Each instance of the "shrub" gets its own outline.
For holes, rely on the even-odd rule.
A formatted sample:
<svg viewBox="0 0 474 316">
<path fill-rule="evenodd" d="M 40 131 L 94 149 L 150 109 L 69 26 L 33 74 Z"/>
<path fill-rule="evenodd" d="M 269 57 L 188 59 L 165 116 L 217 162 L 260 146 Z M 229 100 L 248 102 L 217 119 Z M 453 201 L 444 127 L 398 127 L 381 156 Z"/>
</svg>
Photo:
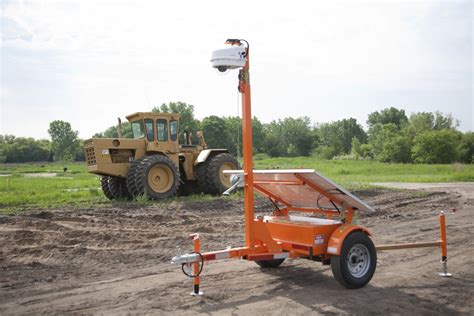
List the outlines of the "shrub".
<svg viewBox="0 0 474 316">
<path fill-rule="evenodd" d="M 436 130 L 425 132 L 415 137 L 412 152 L 412 157 L 415 162 L 420 163 L 451 163 L 459 160 L 459 154 L 458 147 L 460 143 L 461 133 L 451 130 L 445 129 L 443 130 Z"/>
</svg>

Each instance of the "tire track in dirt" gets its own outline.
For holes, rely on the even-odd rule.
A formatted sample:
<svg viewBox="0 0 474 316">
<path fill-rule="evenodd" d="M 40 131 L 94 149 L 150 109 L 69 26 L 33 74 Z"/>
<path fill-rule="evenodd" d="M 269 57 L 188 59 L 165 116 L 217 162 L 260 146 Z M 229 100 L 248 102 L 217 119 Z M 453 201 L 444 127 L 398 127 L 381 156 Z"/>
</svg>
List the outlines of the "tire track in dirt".
<svg viewBox="0 0 474 316">
<path fill-rule="evenodd" d="M 472 196 L 466 196 L 467 189 L 461 192 L 436 188 L 429 191 L 379 190 L 355 192 L 379 211 L 375 214 L 359 216 L 359 222 L 371 230 L 377 243 L 392 243 L 438 239 L 437 218 L 440 209 L 460 207 L 459 214 L 447 218 L 449 257 L 449 267 L 456 277 L 449 279 L 437 278 L 436 273 L 440 269 L 438 249 L 426 249 L 379 253 L 379 264 L 373 280 L 367 287 L 354 291 L 343 289 L 334 279 L 329 268 L 318 263 L 301 260 L 287 260 L 279 270 L 260 269 L 252 262 L 230 260 L 209 263 L 205 266 L 202 281 L 205 297 L 190 298 L 191 282 L 179 272 L 179 268 L 170 265 L 169 261 L 179 247 L 185 251 L 191 249 L 192 243 L 188 237 L 189 233 L 198 232 L 202 235 L 203 251 L 242 245 L 244 237 L 243 211 L 241 201 L 223 199 L 206 202 L 157 204 L 150 206 L 138 206 L 131 204 L 118 204 L 113 207 L 70 211 L 66 209 L 42 211 L 15 216 L 0 216 L 0 314 L 22 313 L 51 314 L 77 313 L 81 314 L 102 313 L 179 314 L 216 313 L 264 314 L 275 313 L 305 314 L 309 313 L 342 314 L 392 313 L 437 314 L 468 313 L 473 310 L 474 258 L 473 246 L 474 224 L 472 220 Z M 271 205 L 259 200 L 259 209 L 271 209 Z"/>
</svg>

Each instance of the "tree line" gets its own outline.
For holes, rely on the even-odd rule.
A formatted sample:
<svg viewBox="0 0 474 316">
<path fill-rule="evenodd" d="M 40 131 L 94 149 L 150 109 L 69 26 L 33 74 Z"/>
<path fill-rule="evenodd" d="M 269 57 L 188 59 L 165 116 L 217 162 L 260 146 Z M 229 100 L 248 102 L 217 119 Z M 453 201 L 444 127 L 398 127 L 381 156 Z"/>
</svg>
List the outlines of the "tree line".
<svg viewBox="0 0 474 316">
<path fill-rule="evenodd" d="M 269 123 L 263 123 L 256 117 L 252 118 L 253 141 L 254 153 L 277 157 L 316 156 L 325 159 L 360 159 L 399 163 L 450 163 L 454 162 L 473 163 L 474 153 L 474 132 L 461 133 L 458 129 L 458 122 L 450 115 L 445 115 L 439 112 L 424 112 L 414 113 L 409 116 L 402 110 L 391 107 L 369 114 L 367 121 L 367 132 L 355 118 L 344 119 L 329 123 L 313 124 L 309 117 L 287 118 L 275 120 Z M 82 143 L 69 123 L 61 121 L 55 121 L 50 124 L 49 133 L 52 140 L 35 140 L 31 138 L 16 138 L 10 135 L 0 136 L 0 162 L 7 162 L 83 160 Z M 242 150 L 241 127 L 241 118 L 237 116 L 220 117 L 216 116 L 208 116 L 201 120 L 196 119 L 194 115 L 194 106 L 181 102 L 172 102 L 152 108 L 152 112 L 167 113 L 179 113 L 181 117 L 179 128 L 180 136 L 186 131 L 193 133 L 193 142 L 197 144 L 196 131 L 203 130 L 206 141 L 211 148 L 226 148 L 239 157 Z M 117 128 L 113 126 L 93 136 L 113 138 L 118 137 Z M 132 138 L 131 125 L 125 121 L 122 125 L 122 137 Z"/>
<path fill-rule="evenodd" d="M 50 123 L 48 131 L 51 138 L 50 140 L 45 139 L 35 140 L 34 138 L 16 137 L 12 135 L 0 135 L 0 163 L 44 162 L 59 161 L 84 161 L 83 147 L 83 141 L 78 138 L 78 132 L 73 130 L 70 123 L 59 120 L 57 120 Z"/>
</svg>

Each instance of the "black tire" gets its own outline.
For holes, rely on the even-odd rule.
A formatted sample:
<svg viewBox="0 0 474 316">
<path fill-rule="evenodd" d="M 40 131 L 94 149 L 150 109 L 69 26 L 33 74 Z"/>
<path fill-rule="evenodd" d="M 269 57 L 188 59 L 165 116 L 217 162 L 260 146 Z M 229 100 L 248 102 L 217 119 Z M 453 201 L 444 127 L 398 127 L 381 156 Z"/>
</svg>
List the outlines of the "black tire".
<svg viewBox="0 0 474 316">
<path fill-rule="evenodd" d="M 101 176 L 100 180 L 101 184 L 101 187 L 104 194 L 109 200 L 114 200 L 114 196 L 111 191 L 109 187 L 109 183 L 110 177 L 108 176 Z"/>
<path fill-rule="evenodd" d="M 117 177 L 109 177 L 109 189 L 115 200 L 131 200 L 134 198 L 133 197 L 129 192 L 127 188 L 126 179 Z"/>
<path fill-rule="evenodd" d="M 371 239 L 364 233 L 359 230 L 348 235 L 345 239 L 342 246 L 339 257 L 335 255 L 331 256 L 331 266 L 334 277 L 342 285 L 351 289 L 359 288 L 365 286 L 372 278 L 376 270 L 377 258 L 375 247 Z"/>
<path fill-rule="evenodd" d="M 208 158 L 206 161 L 197 166 L 198 184 L 203 193 L 209 194 L 218 195 L 222 193 L 228 189 L 231 186 L 229 178 L 231 175 L 223 177 L 220 172 L 224 169 L 238 169 L 238 162 L 233 156 L 228 153 L 222 153 Z"/>
<path fill-rule="evenodd" d="M 176 196 L 179 187 L 180 181 L 179 171 L 177 167 L 167 156 L 161 155 L 155 155 L 151 156 L 148 156 L 142 159 L 135 173 L 135 183 L 137 191 L 137 195 L 146 195 L 149 199 L 156 200 L 168 198 Z"/>
<path fill-rule="evenodd" d="M 276 268 L 281 265 L 284 261 L 286 259 L 282 258 L 284 259 L 279 259 L 265 260 L 255 261 L 256 264 L 263 268 Z"/>
<path fill-rule="evenodd" d="M 139 196 L 139 191 L 136 184 L 136 180 L 138 177 L 137 173 L 140 165 L 142 161 L 139 159 L 137 160 L 133 161 L 130 166 L 127 174 L 126 183 L 127 188 L 130 193 L 133 197 L 135 197 Z"/>
</svg>

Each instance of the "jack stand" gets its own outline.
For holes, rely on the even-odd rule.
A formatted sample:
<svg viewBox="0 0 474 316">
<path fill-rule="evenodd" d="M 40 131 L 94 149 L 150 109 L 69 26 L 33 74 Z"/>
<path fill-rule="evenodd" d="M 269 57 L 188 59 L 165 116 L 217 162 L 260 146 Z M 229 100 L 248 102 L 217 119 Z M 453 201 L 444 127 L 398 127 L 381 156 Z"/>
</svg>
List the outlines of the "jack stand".
<svg viewBox="0 0 474 316">
<path fill-rule="evenodd" d="M 194 275 L 193 280 L 193 292 L 189 293 L 193 296 L 199 296 L 203 295 L 203 292 L 199 290 L 200 286 L 200 278 L 199 276 L 200 272 L 199 261 L 198 261 L 193 264 Z M 194 245 L 194 251 L 199 254 L 200 254 L 200 238 L 199 234 L 192 234 L 189 236 L 193 239 Z M 204 265 L 204 259 L 200 264 Z M 200 257 L 202 258 L 201 254 Z"/>
<path fill-rule="evenodd" d="M 446 272 L 448 271 L 447 268 L 447 258 L 445 258 L 445 259 L 440 262 L 442 262 L 442 266 L 443 272 L 438 273 L 440 276 L 445 277 L 451 277 L 452 275 L 453 274 Z"/>
<path fill-rule="evenodd" d="M 445 212 L 441 211 L 439 216 L 440 230 L 440 241 L 441 259 L 443 272 L 439 273 L 440 276 L 446 277 L 450 277 L 453 275 L 447 272 L 447 244 L 446 233 Z"/>
<path fill-rule="evenodd" d="M 195 283 L 194 287 L 194 291 L 190 293 L 190 295 L 195 296 L 202 296 L 203 294 L 203 292 L 201 291 L 199 291 L 199 284 L 196 285 Z"/>
</svg>

